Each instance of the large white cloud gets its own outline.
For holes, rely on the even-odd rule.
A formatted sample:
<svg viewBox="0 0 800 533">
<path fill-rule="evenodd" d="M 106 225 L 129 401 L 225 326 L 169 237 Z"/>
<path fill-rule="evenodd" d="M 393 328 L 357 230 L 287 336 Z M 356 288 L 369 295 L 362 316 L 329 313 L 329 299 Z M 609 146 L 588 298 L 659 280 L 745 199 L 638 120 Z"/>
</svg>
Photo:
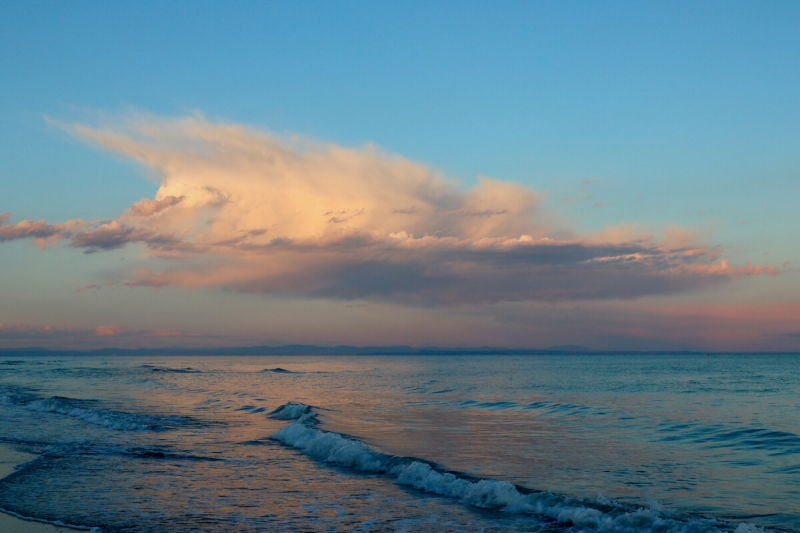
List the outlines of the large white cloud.
<svg viewBox="0 0 800 533">
<path fill-rule="evenodd" d="M 90 224 L 78 220 L 49 226 L 45 221 L 10 223 L 0 216 L 0 240 L 34 237 L 41 246 L 63 237 L 90 252 L 143 243 L 150 257 L 176 259 L 133 273 L 125 282 L 131 285 L 220 286 L 237 290 L 333 298 L 360 298 L 433 305 L 505 301 L 622 298 L 682 291 L 743 274 L 776 273 L 773 267 L 731 267 L 720 258 L 721 250 L 686 242 L 668 245 L 647 237 L 627 240 L 580 237 L 561 225 L 539 207 L 539 194 L 516 184 L 483 178 L 470 190 L 462 190 L 428 167 L 368 146 L 357 150 L 316 143 L 304 138 L 282 137 L 239 125 L 214 123 L 199 116 L 176 119 L 137 116 L 108 127 L 64 125 L 73 135 L 144 165 L 160 185 L 154 197 L 139 200 L 117 219 Z"/>
</svg>

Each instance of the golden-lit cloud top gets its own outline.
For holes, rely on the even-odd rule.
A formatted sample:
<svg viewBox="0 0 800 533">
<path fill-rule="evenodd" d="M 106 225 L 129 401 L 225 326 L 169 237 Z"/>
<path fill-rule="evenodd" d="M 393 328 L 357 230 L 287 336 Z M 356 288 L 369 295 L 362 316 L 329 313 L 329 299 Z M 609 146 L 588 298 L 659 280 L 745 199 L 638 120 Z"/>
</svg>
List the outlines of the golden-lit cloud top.
<svg viewBox="0 0 800 533">
<path fill-rule="evenodd" d="M 32 237 L 41 246 L 64 239 L 90 253 L 140 243 L 151 263 L 122 282 L 134 286 L 217 286 L 241 291 L 262 292 L 311 297 L 384 300 L 419 305 L 453 305 L 506 301 L 629 298 L 651 294 L 673 293 L 742 275 L 775 274 L 776 268 L 749 265 L 735 268 L 722 258 L 722 248 L 698 245 L 690 231 L 669 228 L 663 241 L 648 237 L 611 238 L 612 231 L 589 238 L 572 231 L 542 209 L 539 194 L 517 184 L 484 178 L 465 191 L 429 167 L 369 146 L 357 149 L 317 143 L 304 138 L 279 136 L 239 125 L 210 122 L 199 115 L 178 119 L 135 117 L 109 127 L 63 125 L 72 135 L 141 164 L 160 184 L 154 197 L 138 200 L 115 220 L 95 222 L 75 220 L 59 224 L 25 220 L 11 225 L 8 214 L 0 215 L 0 241 Z"/>
</svg>

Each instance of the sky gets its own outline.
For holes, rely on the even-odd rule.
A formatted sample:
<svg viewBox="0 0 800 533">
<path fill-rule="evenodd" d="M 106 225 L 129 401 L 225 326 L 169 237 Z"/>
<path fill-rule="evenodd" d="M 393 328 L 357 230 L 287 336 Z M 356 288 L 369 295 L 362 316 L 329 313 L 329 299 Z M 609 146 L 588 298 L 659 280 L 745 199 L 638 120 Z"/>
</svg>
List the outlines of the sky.
<svg viewBox="0 0 800 533">
<path fill-rule="evenodd" d="M 0 3 L 0 348 L 28 347 L 72 348 L 312 344 L 547 347 L 573 344 L 600 350 L 800 351 L 800 213 L 800 5 L 795 2 L 349 2 L 31 2 Z"/>
</svg>

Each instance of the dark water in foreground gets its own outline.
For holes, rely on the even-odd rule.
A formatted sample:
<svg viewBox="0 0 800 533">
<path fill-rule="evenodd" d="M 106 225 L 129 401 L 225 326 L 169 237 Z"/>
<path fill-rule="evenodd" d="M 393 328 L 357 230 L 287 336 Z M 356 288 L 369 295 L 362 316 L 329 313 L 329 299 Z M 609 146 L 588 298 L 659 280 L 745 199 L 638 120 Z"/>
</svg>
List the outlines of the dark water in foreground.
<svg viewBox="0 0 800 533">
<path fill-rule="evenodd" d="M 42 455 L 0 481 L 0 508 L 30 517 L 100 528 L 103 532 L 276 531 L 607 531 L 631 533 L 754 532 L 761 528 L 800 531 L 800 363 L 797 356 L 572 356 L 246 357 L 108 357 L 0 359 L 0 442 Z"/>
</svg>

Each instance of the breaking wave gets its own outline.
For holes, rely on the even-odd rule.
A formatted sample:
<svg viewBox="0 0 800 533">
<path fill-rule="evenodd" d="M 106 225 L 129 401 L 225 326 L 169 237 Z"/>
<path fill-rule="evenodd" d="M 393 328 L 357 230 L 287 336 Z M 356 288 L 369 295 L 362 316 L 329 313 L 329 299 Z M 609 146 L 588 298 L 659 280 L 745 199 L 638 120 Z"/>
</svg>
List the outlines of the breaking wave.
<svg viewBox="0 0 800 533">
<path fill-rule="evenodd" d="M 538 517 L 566 527 L 587 531 L 622 533 L 708 533 L 723 532 L 746 533 L 765 533 L 763 529 L 748 523 L 733 524 L 696 516 L 683 515 L 655 507 L 649 508 L 638 507 L 612 502 L 599 496 L 596 502 L 525 488 L 505 481 L 478 478 L 444 469 L 436 464 L 422 459 L 390 455 L 373 450 L 365 444 L 342 434 L 321 430 L 315 427 L 319 423 L 316 410 L 311 406 L 291 402 L 281 406 L 269 414 L 274 419 L 295 421 L 275 433 L 270 438 L 323 462 L 361 472 L 379 474 L 392 478 L 400 485 L 412 487 L 418 490 L 454 499 L 466 505 L 477 508 Z"/>
<path fill-rule="evenodd" d="M 195 423 L 187 417 L 163 416 L 154 416 L 116 411 L 111 409 L 95 407 L 96 402 L 92 400 L 82 400 L 58 396 L 43 398 L 39 397 L 24 389 L 9 387 L 0 387 L 0 405 L 11 406 L 18 406 L 33 412 L 58 414 L 79 420 L 86 423 L 114 430 L 127 431 L 161 431 L 170 429 L 176 426 Z"/>
</svg>

